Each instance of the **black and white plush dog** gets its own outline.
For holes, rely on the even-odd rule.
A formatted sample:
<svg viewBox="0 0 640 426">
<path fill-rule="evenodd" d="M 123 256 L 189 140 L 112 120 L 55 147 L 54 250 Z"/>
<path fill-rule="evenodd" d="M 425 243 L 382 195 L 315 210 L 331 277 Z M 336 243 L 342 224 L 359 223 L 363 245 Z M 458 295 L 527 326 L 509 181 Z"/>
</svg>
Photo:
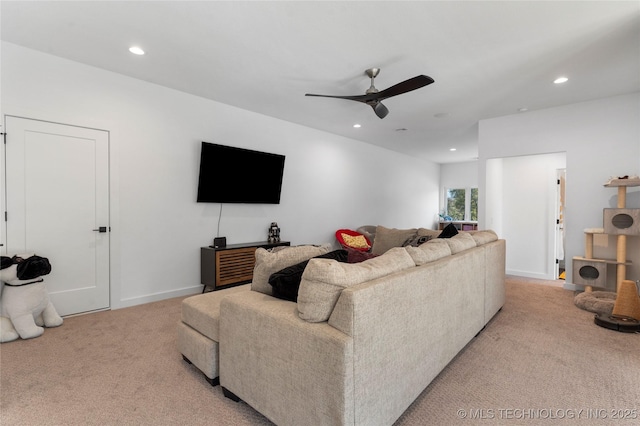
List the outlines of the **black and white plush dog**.
<svg viewBox="0 0 640 426">
<path fill-rule="evenodd" d="M 0 279 L 2 283 L 0 307 L 2 311 L 0 317 L 0 343 L 15 340 L 19 337 L 25 339 L 37 337 L 43 334 L 44 327 L 55 327 L 61 325 L 63 321 L 50 301 L 42 276 L 51 273 L 51 266 L 47 258 L 30 253 L 11 257 L 0 256 Z"/>
</svg>

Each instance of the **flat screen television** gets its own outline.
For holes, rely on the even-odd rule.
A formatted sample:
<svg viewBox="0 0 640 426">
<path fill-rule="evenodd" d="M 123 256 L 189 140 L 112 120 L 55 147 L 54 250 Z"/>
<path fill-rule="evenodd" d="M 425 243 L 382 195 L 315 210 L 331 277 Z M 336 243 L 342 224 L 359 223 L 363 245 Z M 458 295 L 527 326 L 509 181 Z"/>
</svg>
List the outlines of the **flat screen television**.
<svg viewBox="0 0 640 426">
<path fill-rule="evenodd" d="M 222 145 L 202 141 L 197 198 L 197 202 L 210 203 L 239 203 L 262 204 L 279 204 L 284 170 L 285 156 L 276 154 Z"/>
</svg>

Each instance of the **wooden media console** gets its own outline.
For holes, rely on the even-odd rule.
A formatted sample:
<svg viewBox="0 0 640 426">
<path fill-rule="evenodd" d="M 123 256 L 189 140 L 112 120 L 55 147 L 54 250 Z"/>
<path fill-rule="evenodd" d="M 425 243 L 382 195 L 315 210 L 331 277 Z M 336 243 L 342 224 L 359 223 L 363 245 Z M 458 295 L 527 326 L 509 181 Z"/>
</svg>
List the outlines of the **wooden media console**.
<svg viewBox="0 0 640 426">
<path fill-rule="evenodd" d="M 290 242 L 286 241 L 275 243 L 264 242 L 258 242 L 239 244 L 232 244 L 225 247 L 201 247 L 201 284 L 204 284 L 203 293 L 208 286 L 214 290 L 247 283 L 251 282 L 253 275 L 253 271 L 255 264 L 255 250 L 258 248 L 272 248 L 278 246 L 289 246 Z"/>
</svg>

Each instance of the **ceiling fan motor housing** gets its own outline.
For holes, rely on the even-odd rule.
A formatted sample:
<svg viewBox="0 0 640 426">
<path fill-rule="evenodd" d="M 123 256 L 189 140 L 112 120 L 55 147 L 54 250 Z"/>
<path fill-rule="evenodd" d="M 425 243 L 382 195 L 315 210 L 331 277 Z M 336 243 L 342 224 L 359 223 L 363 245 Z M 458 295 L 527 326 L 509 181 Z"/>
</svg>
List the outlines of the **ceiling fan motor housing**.
<svg viewBox="0 0 640 426">
<path fill-rule="evenodd" d="M 370 68 L 365 71 L 365 73 L 371 80 L 371 85 L 369 89 L 367 89 L 365 93 L 368 94 L 379 93 L 378 89 L 374 87 L 374 81 L 375 77 L 379 74 L 380 70 L 379 68 Z M 369 106 L 373 104 L 368 102 Z"/>
</svg>

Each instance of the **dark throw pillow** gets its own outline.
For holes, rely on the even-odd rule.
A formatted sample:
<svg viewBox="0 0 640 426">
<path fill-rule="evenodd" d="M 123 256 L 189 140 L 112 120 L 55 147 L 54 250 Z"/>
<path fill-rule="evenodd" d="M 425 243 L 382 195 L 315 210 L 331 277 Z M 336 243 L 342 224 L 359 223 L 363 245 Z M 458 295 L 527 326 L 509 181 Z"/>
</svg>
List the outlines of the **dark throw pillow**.
<svg viewBox="0 0 640 426">
<path fill-rule="evenodd" d="M 449 223 L 442 231 L 440 235 L 436 238 L 450 238 L 458 234 L 458 231 L 456 227 L 451 223 Z"/>
<path fill-rule="evenodd" d="M 402 245 L 404 247 L 410 246 L 417 247 L 422 244 L 430 240 L 432 237 L 428 235 L 426 235 L 422 236 L 417 234 L 407 239 Z"/>
<path fill-rule="evenodd" d="M 270 276 L 268 281 L 272 288 L 272 295 L 277 298 L 290 301 L 297 302 L 298 291 L 303 273 L 310 259 L 288 267 L 274 273 Z M 317 256 L 313 258 L 333 259 L 339 262 L 347 262 L 348 254 L 346 250 L 341 249 Z"/>
<path fill-rule="evenodd" d="M 347 249 L 348 254 L 347 259 L 347 263 L 359 263 L 364 261 L 379 256 L 370 252 L 365 252 L 353 249 Z"/>
</svg>

